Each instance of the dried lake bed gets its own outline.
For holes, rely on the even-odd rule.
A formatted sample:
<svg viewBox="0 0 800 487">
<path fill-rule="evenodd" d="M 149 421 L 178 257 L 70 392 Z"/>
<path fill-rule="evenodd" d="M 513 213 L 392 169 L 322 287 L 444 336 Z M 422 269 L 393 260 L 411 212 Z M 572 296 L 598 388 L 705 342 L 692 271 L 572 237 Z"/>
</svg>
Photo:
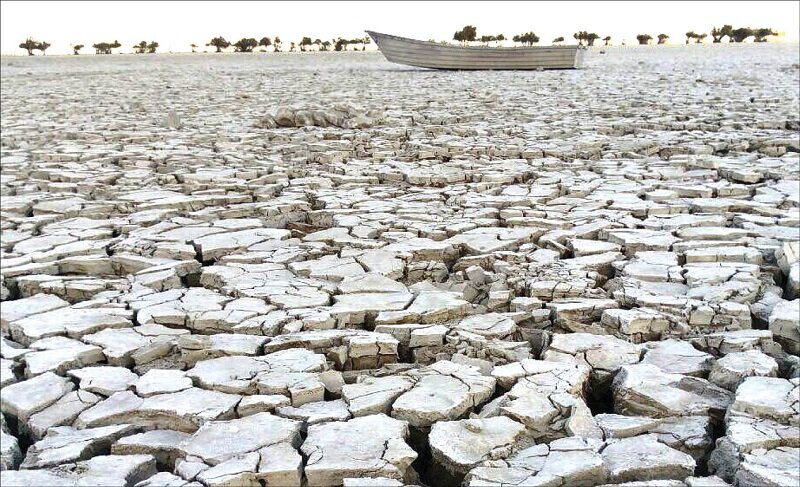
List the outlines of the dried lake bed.
<svg viewBox="0 0 800 487">
<path fill-rule="evenodd" d="M 0 484 L 10 485 L 231 486 L 568 486 L 610 485 L 684 487 L 797 485 L 800 480 L 800 69 L 797 44 L 685 46 L 591 49 L 584 70 L 532 72 L 436 72 L 388 64 L 379 53 L 234 54 L 7 57 L 0 60 L 1 145 L 0 376 Z"/>
</svg>

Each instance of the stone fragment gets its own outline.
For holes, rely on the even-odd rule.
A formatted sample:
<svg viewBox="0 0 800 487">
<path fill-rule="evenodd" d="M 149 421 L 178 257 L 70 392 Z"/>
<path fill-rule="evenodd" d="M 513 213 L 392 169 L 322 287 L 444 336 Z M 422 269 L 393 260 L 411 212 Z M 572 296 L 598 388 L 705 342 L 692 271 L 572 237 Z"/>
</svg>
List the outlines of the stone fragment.
<svg viewBox="0 0 800 487">
<path fill-rule="evenodd" d="M 515 443 L 521 439 L 525 430 L 523 425 L 503 416 L 484 419 L 468 419 L 456 421 L 439 421 L 432 426 L 429 438 L 433 459 L 441 467 L 458 476 L 464 474 L 483 460 L 507 456 L 512 450 Z"/>
<path fill-rule="evenodd" d="M 704 379 L 688 376 L 662 372 L 657 366 L 646 364 L 638 364 L 621 367 L 615 378 L 612 386 L 615 411 L 621 414 L 638 414 L 655 418 L 674 416 L 707 415 L 719 422 L 733 399 L 732 394 L 726 390 L 714 386 Z"/>
<path fill-rule="evenodd" d="M 0 403 L 3 413 L 13 416 L 22 421 L 26 420 L 32 415 L 44 409 L 57 401 L 67 393 L 74 389 L 74 384 L 70 381 L 51 372 L 47 372 L 33 378 L 14 384 L 9 385 L 3 388 L 0 398 Z"/>
<path fill-rule="evenodd" d="M 345 477 L 386 477 L 399 480 L 403 480 L 412 462 L 417 458 L 417 453 L 406 444 L 405 439 L 409 436 L 407 423 L 379 414 L 355 418 L 345 422 L 332 422 L 309 426 L 307 439 L 302 443 L 301 450 L 308 459 L 304 470 L 308 485 L 312 487 L 341 485 Z"/>
</svg>

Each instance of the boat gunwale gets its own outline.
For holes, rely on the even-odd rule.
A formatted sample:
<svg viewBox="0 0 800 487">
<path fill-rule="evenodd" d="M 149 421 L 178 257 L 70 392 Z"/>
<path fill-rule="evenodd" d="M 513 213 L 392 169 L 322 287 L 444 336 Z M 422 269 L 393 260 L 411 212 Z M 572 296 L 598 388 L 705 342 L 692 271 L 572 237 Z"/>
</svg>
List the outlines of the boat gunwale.
<svg viewBox="0 0 800 487">
<path fill-rule="evenodd" d="M 531 50 L 531 51 L 552 49 L 557 50 L 577 50 L 582 48 L 578 45 L 552 46 L 519 46 L 509 47 L 469 46 L 461 46 L 449 44 L 443 44 L 436 42 L 413 39 L 394 35 L 375 32 L 376 31 L 364 30 L 377 42 L 379 41 L 374 36 L 391 38 L 399 41 L 429 46 L 433 46 L 458 50 L 473 50 L 485 52 L 488 50 L 507 51 L 514 51 Z"/>
</svg>

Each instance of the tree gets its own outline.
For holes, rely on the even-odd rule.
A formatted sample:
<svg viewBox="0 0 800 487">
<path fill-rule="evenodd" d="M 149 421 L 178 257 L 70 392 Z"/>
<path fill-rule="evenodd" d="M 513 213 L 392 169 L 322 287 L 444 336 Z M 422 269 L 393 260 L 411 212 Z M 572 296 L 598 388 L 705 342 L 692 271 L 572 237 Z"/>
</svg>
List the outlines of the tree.
<svg viewBox="0 0 800 487">
<path fill-rule="evenodd" d="M 563 40 L 565 40 L 563 36 L 556 37 L 558 38 L 553 39 L 552 43 L 555 44 L 560 43 L 565 41 Z"/>
<path fill-rule="evenodd" d="M 689 44 L 691 39 L 695 39 L 699 36 L 693 31 L 690 31 L 685 33 L 686 41 L 685 39 L 685 44 Z"/>
<path fill-rule="evenodd" d="M 141 54 L 146 52 L 147 48 L 147 42 L 145 41 L 140 41 L 139 43 L 133 46 L 134 50 L 135 50 L 136 54 Z"/>
<path fill-rule="evenodd" d="M 704 33 L 696 36 L 695 44 L 701 44 L 703 41 L 708 35 L 709 34 Z"/>
<path fill-rule="evenodd" d="M 216 52 L 219 53 L 223 51 L 221 50 L 231 46 L 231 43 L 221 36 L 219 36 L 212 39 L 206 46 L 212 46 L 216 48 Z"/>
<path fill-rule="evenodd" d="M 602 39 L 604 42 L 604 46 L 609 46 L 611 40 L 611 36 L 607 36 Z"/>
<path fill-rule="evenodd" d="M 33 56 L 33 50 L 36 50 L 39 43 L 32 38 L 28 38 L 18 46 L 18 47 L 27 51 L 29 56 Z"/>
<path fill-rule="evenodd" d="M 588 33 L 586 36 L 587 45 L 589 46 L 593 46 L 595 41 L 601 37 L 598 34 L 594 33 Z"/>
<path fill-rule="evenodd" d="M 117 48 L 121 46 L 119 42 L 115 40 L 113 43 L 103 42 L 97 43 L 92 46 L 96 51 L 96 54 L 112 54 L 112 49 Z"/>
<path fill-rule="evenodd" d="M 363 40 L 364 39 L 358 38 L 356 39 L 351 39 L 348 41 L 348 45 L 352 45 L 354 46 L 353 50 L 358 52 L 358 46 L 362 44 Z"/>
<path fill-rule="evenodd" d="M 338 52 L 344 50 L 346 51 L 347 46 L 349 42 L 349 41 L 340 37 L 340 38 L 335 39 L 334 50 Z"/>
<path fill-rule="evenodd" d="M 573 34 L 573 38 L 579 42 L 579 45 L 583 45 L 583 40 L 585 40 L 589 32 L 585 31 L 580 31 Z"/>
<path fill-rule="evenodd" d="M 276 36 L 273 44 L 275 53 L 276 52 L 281 52 L 282 44 L 281 38 Z"/>
<path fill-rule="evenodd" d="M 754 31 L 750 28 L 745 27 L 743 28 L 738 28 L 732 31 L 729 37 L 731 40 L 731 42 L 741 43 L 748 38 L 754 36 Z"/>
<path fill-rule="evenodd" d="M 658 37 L 658 43 L 659 45 L 664 44 L 669 37 L 667 34 L 665 34 L 661 33 L 663 34 L 658 34 L 657 39 Z"/>
<path fill-rule="evenodd" d="M 155 41 L 151 41 L 147 46 L 147 52 L 150 53 L 156 53 L 156 49 L 159 47 L 159 43 Z"/>
<path fill-rule="evenodd" d="M 476 41 L 477 31 L 476 27 L 471 25 L 467 25 L 459 31 L 454 32 L 453 40 L 461 42 L 463 44 Z"/>
<path fill-rule="evenodd" d="M 512 39 L 514 43 L 518 42 L 527 45 L 531 46 L 536 43 L 540 42 L 540 38 L 533 32 L 528 32 L 523 34 L 513 36 Z"/>
<path fill-rule="evenodd" d="M 322 43 L 321 39 L 318 39 L 318 38 L 314 40 L 313 44 L 316 46 L 318 51 L 324 50 L 322 48 Z"/>
<path fill-rule="evenodd" d="M 754 31 L 753 35 L 755 36 L 754 42 L 758 43 L 767 42 L 767 37 L 771 36 L 775 36 L 778 34 L 770 28 L 759 28 Z"/>
<path fill-rule="evenodd" d="M 331 43 L 331 42 L 326 40 L 321 43 L 321 50 L 324 51 L 329 51 L 332 44 Z"/>
<path fill-rule="evenodd" d="M 652 38 L 653 37 L 648 34 L 640 34 L 636 36 L 636 38 L 639 43 L 639 45 L 648 45 Z"/>
<path fill-rule="evenodd" d="M 300 42 L 299 45 L 301 51 L 305 52 L 307 49 L 307 47 L 312 45 L 313 43 L 310 37 L 303 37 Z"/>
<path fill-rule="evenodd" d="M 718 28 L 714 27 L 711 31 L 711 35 L 713 39 L 712 43 L 720 43 L 722 38 L 726 36 L 730 37 L 733 31 L 733 26 L 726 24 L 722 26 L 724 27 Z"/>
<path fill-rule="evenodd" d="M 734 30 L 732 26 L 727 24 L 722 27 L 721 32 L 723 36 L 727 36 L 729 40 L 729 44 L 730 43 L 734 42 L 733 37 L 733 30 Z"/>
<path fill-rule="evenodd" d="M 193 43 L 189 46 L 191 47 L 191 51 L 192 53 L 196 53 L 196 48 L 199 47 L 195 44 Z"/>
<path fill-rule="evenodd" d="M 51 46 L 51 44 L 43 41 L 38 43 L 37 44 L 35 49 L 41 51 L 43 55 L 47 55 L 45 51 Z"/>
<path fill-rule="evenodd" d="M 272 39 L 268 37 L 265 36 L 260 39 L 258 43 L 258 46 L 262 47 L 267 48 L 272 45 Z"/>
<path fill-rule="evenodd" d="M 85 46 L 83 44 L 73 45 L 73 54 L 75 55 L 79 55 L 79 51 Z"/>
<path fill-rule="evenodd" d="M 253 38 L 243 38 L 233 44 L 234 50 L 236 52 L 252 52 L 253 48 L 258 47 L 258 41 Z"/>
<path fill-rule="evenodd" d="M 486 45 L 491 42 L 500 42 L 506 40 L 505 36 L 502 34 L 498 34 L 500 35 L 489 35 L 481 36 L 480 39 L 481 42 Z M 518 37 L 520 36 L 515 36 Z M 517 42 L 519 41 L 514 41 Z"/>
<path fill-rule="evenodd" d="M 369 35 L 366 35 L 362 40 L 362 51 L 365 51 L 366 45 L 372 44 L 371 43 L 371 39 Z"/>
</svg>

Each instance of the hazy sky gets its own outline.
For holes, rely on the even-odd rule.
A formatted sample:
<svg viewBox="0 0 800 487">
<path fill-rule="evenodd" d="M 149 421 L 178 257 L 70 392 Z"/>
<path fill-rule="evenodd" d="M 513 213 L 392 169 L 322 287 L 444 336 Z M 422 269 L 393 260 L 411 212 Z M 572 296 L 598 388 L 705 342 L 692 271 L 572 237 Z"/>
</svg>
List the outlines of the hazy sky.
<svg viewBox="0 0 800 487">
<path fill-rule="evenodd" d="M 737 26 L 770 27 L 785 34 L 779 41 L 797 41 L 800 29 L 800 2 L 453 2 L 43 2 L 1 1 L 0 6 L 0 52 L 18 54 L 25 53 L 16 46 L 29 36 L 52 43 L 50 54 L 69 53 L 71 44 L 90 44 L 118 39 L 127 53 L 140 40 L 160 42 L 160 51 L 188 51 L 191 43 L 203 46 L 214 36 L 221 35 L 231 41 L 244 37 L 281 36 L 285 45 L 306 35 L 313 38 L 362 37 L 364 28 L 421 39 L 449 40 L 454 32 L 469 23 L 478 27 L 478 35 L 504 33 L 507 37 L 533 30 L 547 45 L 554 37 L 563 36 L 572 42 L 572 33 L 579 30 L 594 31 L 602 36 L 611 35 L 615 44 L 624 39 L 631 45 L 638 33 L 669 34 L 673 43 L 682 43 L 685 31 L 708 32 L 713 26 L 727 23 Z"/>
</svg>

